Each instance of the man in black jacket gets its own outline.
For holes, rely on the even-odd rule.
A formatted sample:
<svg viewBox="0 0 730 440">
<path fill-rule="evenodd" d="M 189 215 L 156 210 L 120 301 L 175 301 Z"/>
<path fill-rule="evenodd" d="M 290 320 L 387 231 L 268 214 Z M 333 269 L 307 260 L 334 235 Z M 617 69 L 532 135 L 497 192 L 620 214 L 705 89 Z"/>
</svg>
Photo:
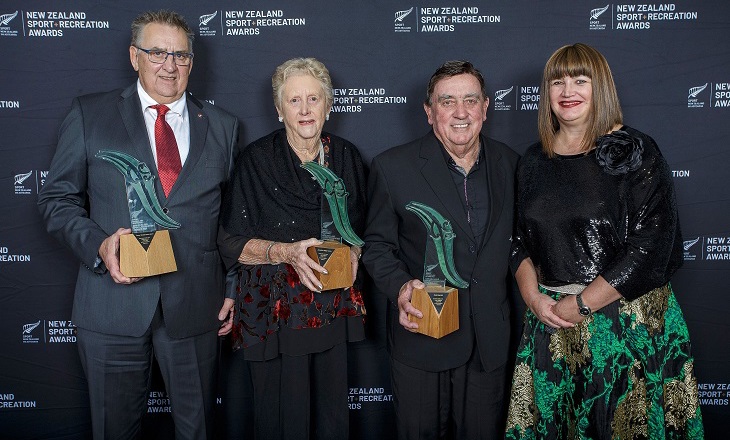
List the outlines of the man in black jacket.
<svg viewBox="0 0 730 440">
<path fill-rule="evenodd" d="M 362 259 L 376 285 L 390 300 L 388 316 L 388 343 L 399 439 L 451 438 L 488 439 L 503 437 L 507 384 L 507 364 L 510 335 L 510 310 L 507 295 L 508 258 L 513 221 L 514 176 L 518 155 L 505 145 L 480 135 L 489 103 L 481 73 L 466 61 L 450 61 L 441 66 L 431 77 L 424 108 L 433 129 L 422 138 L 386 151 L 373 159 L 368 187 L 369 208 L 365 240 L 367 245 Z M 418 324 L 409 321 L 408 315 L 423 316 L 411 303 L 412 289 L 421 287 L 428 233 L 419 217 L 404 208 L 412 200 L 432 207 L 451 222 L 454 231 L 453 254 L 456 271 L 470 286 L 458 291 L 459 329 L 439 339 L 413 332 Z"/>
</svg>

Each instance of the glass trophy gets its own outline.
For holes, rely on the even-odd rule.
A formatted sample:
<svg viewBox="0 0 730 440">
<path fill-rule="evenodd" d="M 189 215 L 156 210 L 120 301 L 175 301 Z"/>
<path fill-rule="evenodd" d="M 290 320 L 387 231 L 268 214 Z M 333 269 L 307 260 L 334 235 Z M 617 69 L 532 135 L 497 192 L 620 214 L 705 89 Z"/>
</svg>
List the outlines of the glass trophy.
<svg viewBox="0 0 730 440">
<path fill-rule="evenodd" d="M 109 162 L 119 170 L 125 178 L 125 182 L 132 234 L 120 235 L 120 270 L 126 277 L 147 277 L 176 271 L 177 267 L 170 239 L 169 229 L 177 229 L 181 225 L 165 213 L 156 196 L 154 185 L 154 176 L 147 165 L 130 155 L 118 151 L 100 150 L 95 156 Z"/>
<path fill-rule="evenodd" d="M 323 189 L 321 212 L 320 239 L 324 242 L 319 245 L 308 247 L 307 254 L 316 262 L 328 270 L 327 274 L 315 272 L 322 286 L 322 290 L 327 290 L 351 287 L 353 283 L 352 265 L 350 258 L 350 247 L 343 243 L 343 240 L 354 246 L 362 247 L 364 243 L 353 230 L 349 220 L 349 215 L 347 209 L 347 199 L 348 195 L 343 180 L 327 168 L 314 162 L 305 162 L 300 165 L 311 174 Z"/>
<path fill-rule="evenodd" d="M 414 213 L 421 219 L 425 226 L 428 234 L 424 258 L 424 271 L 422 280 L 425 285 L 425 289 L 413 289 L 411 302 L 414 307 L 422 312 L 423 317 L 419 318 L 409 314 L 409 321 L 418 323 L 419 327 L 414 331 L 438 339 L 459 329 L 458 288 L 466 288 L 470 285 L 461 278 L 456 270 L 453 255 L 453 244 L 456 236 L 449 220 L 444 217 L 437 211 L 429 206 L 419 202 L 411 201 L 404 208 Z"/>
</svg>

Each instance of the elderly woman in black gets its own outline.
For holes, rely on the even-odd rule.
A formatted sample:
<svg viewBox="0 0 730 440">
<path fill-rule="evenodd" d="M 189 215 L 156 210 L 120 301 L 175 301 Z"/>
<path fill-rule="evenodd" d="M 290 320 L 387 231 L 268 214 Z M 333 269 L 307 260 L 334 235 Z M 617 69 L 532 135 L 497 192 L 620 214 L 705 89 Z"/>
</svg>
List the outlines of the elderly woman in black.
<svg viewBox="0 0 730 440">
<path fill-rule="evenodd" d="M 360 154 L 351 142 L 321 131 L 333 104 L 333 91 L 328 69 L 314 58 L 295 58 L 287 61 L 277 68 L 272 78 L 273 94 L 276 110 L 285 127 L 251 143 L 238 158 L 222 209 L 222 228 L 219 240 L 222 255 L 229 266 L 239 269 L 233 323 L 234 348 L 241 348 L 250 368 L 253 386 L 256 438 L 268 439 L 291 438 L 343 439 L 348 437 L 347 376 L 346 342 L 364 339 L 363 318 L 365 311 L 356 275 L 361 249 L 353 245 L 350 251 L 354 287 L 324 291 L 315 274 L 326 270 L 307 255 L 307 248 L 320 242 L 322 188 L 300 164 L 312 161 L 330 169 L 343 180 L 349 195 L 347 200 L 349 215 L 354 231 L 361 235 L 364 224 L 366 176 Z"/>
<path fill-rule="evenodd" d="M 538 117 L 541 142 L 529 148 L 518 165 L 517 227 L 513 240 L 511 263 L 523 298 L 528 307 L 514 373 L 506 436 L 511 439 L 698 439 L 704 436 L 687 327 L 668 281 L 682 262 L 683 252 L 671 172 L 652 137 L 622 123 L 622 114 L 610 69 L 604 57 L 594 49 L 581 43 L 560 48 L 550 57 L 544 69 Z"/>
</svg>

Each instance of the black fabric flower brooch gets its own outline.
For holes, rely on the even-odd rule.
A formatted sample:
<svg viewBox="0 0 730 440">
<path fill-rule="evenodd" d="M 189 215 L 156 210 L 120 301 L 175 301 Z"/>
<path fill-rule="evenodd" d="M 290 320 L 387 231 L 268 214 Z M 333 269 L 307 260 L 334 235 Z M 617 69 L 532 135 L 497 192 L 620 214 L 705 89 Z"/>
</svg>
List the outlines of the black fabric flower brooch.
<svg viewBox="0 0 730 440">
<path fill-rule="evenodd" d="M 617 130 L 609 134 L 599 137 L 596 141 L 596 148 L 595 152 L 598 163 L 602 166 L 605 172 L 612 175 L 621 175 L 637 169 L 641 166 L 644 147 L 641 139 L 633 136 L 622 130 Z"/>
</svg>

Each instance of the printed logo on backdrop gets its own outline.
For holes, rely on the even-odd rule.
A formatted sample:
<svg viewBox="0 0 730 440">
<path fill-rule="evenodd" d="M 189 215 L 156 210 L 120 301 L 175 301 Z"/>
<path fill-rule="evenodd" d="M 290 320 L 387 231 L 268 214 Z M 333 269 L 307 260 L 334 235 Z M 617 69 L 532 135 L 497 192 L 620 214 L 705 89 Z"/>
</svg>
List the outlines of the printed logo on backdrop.
<svg viewBox="0 0 730 440">
<path fill-rule="evenodd" d="M 209 25 L 213 19 L 218 15 L 218 10 L 210 14 L 201 15 L 199 18 L 199 36 L 216 36 L 217 31 L 210 26 Z"/>
<path fill-rule="evenodd" d="M 40 319 L 38 322 L 24 324 L 22 327 L 22 342 L 25 344 L 36 344 L 40 342 L 39 338 L 32 333 L 38 328 L 41 323 Z"/>
<path fill-rule="evenodd" d="M 226 36 L 252 36 L 259 35 L 263 32 L 273 32 L 275 28 L 306 26 L 306 17 L 289 17 L 284 10 L 279 9 L 277 10 L 229 10 L 223 12 L 223 27 L 222 34 Z"/>
<path fill-rule="evenodd" d="M 705 83 L 704 85 L 693 87 L 689 89 L 687 101 L 688 101 L 688 108 L 701 108 L 705 106 L 705 101 L 698 98 L 698 95 L 706 89 L 709 83 Z"/>
<path fill-rule="evenodd" d="M 711 261 L 730 261 L 730 236 L 700 236 L 683 241 L 684 259 L 686 261 L 706 262 Z"/>
<path fill-rule="evenodd" d="M 77 327 L 69 320 L 46 320 L 46 329 L 47 343 L 51 344 L 60 343 L 76 343 Z"/>
<path fill-rule="evenodd" d="M 699 402 L 701 406 L 707 406 L 711 405 L 716 406 L 728 406 L 730 402 L 730 383 L 699 383 L 698 386 Z"/>
<path fill-rule="evenodd" d="M 26 11 L 22 12 L 24 19 L 28 37 L 63 37 L 66 32 L 81 30 L 85 31 L 90 30 L 108 30 L 110 25 L 108 20 L 93 19 L 86 14 L 88 13 L 81 11 L 49 11 Z"/>
<path fill-rule="evenodd" d="M 730 82 L 719 82 L 715 83 L 707 82 L 705 84 L 691 87 L 688 90 L 687 104 L 688 108 L 704 108 L 706 103 L 708 108 L 730 108 Z M 704 90 L 709 90 L 709 100 L 707 97 Z"/>
<path fill-rule="evenodd" d="M 387 394 L 384 388 L 380 387 L 375 387 L 371 388 L 349 388 L 348 403 L 349 410 L 362 410 L 365 406 L 384 405 L 392 405 L 392 394 Z"/>
<path fill-rule="evenodd" d="M 711 93 L 712 107 L 715 108 L 726 108 L 730 107 L 730 83 L 725 82 L 721 83 L 715 83 L 713 89 L 714 93 Z"/>
<path fill-rule="evenodd" d="M 17 195 L 35 195 L 43 185 L 47 177 L 48 170 L 41 171 L 35 170 L 30 170 L 32 171 L 16 174 L 14 177 L 14 193 Z"/>
<path fill-rule="evenodd" d="M 499 111 L 509 111 L 515 109 L 522 111 L 537 111 L 538 109 L 540 94 L 539 86 L 510 86 L 510 87 L 495 91 L 494 110 Z M 514 104 L 512 104 L 512 92 L 516 90 L 514 97 Z"/>
<path fill-rule="evenodd" d="M 19 31 L 14 28 L 11 23 L 17 16 L 19 12 L 17 9 L 14 13 L 4 13 L 0 15 L 0 36 L 5 36 L 16 37 L 19 35 Z"/>
<path fill-rule="evenodd" d="M 464 7 L 458 6 L 420 7 L 416 6 L 406 10 L 400 10 L 395 12 L 395 17 L 394 28 L 395 32 L 411 32 L 411 26 L 415 23 L 416 32 L 454 32 L 459 28 L 464 26 L 473 24 L 478 25 L 488 25 L 501 23 L 501 15 L 489 14 L 482 10 L 477 6 L 468 6 Z"/>
<path fill-rule="evenodd" d="M 334 99 L 332 109 L 332 113 L 357 113 L 362 112 L 364 108 L 369 108 L 378 106 L 389 105 L 407 104 L 407 96 L 402 96 L 390 95 L 385 88 L 334 88 Z"/>
<path fill-rule="evenodd" d="M 395 12 L 395 18 L 394 22 L 395 32 L 411 32 L 412 28 L 404 23 L 404 19 L 410 15 L 413 11 L 415 7 L 411 7 L 411 8 L 407 10 L 399 11 Z"/>
<path fill-rule="evenodd" d="M 697 257 L 696 250 L 692 250 L 695 246 L 700 240 L 701 237 L 696 237 L 698 238 L 683 241 L 684 259 L 686 261 L 695 261 Z"/>
<path fill-rule="evenodd" d="M 18 400 L 14 393 L 0 393 L 0 410 L 5 409 L 33 408 L 37 408 L 37 402 L 34 400 Z"/>
<path fill-rule="evenodd" d="M 40 337 L 36 336 L 39 333 L 43 335 L 43 343 L 48 344 L 59 344 L 76 343 L 77 327 L 71 320 L 40 320 L 34 323 L 27 323 L 22 326 L 22 342 L 25 344 L 37 344 L 41 342 Z"/>
<path fill-rule="evenodd" d="M 494 110 L 501 111 L 505 111 L 512 110 L 512 106 L 511 102 L 505 99 L 514 89 L 514 86 L 512 86 L 507 89 L 497 90 L 495 93 Z"/>
<path fill-rule="evenodd" d="M 13 262 L 26 263 L 31 261 L 31 256 L 28 254 L 17 254 L 11 253 L 9 248 L 4 246 L 0 246 L 0 263 L 9 262 Z"/>
<path fill-rule="evenodd" d="M 610 3 L 604 7 L 592 9 L 590 12 L 589 30 L 606 30 L 606 25 L 603 19 L 599 18 L 610 8 Z M 609 15 L 609 21 L 610 19 L 610 13 Z"/>
<path fill-rule="evenodd" d="M 663 3 L 659 4 L 616 4 L 614 12 L 611 4 L 590 10 L 589 27 L 590 30 L 603 30 L 607 29 L 607 23 L 611 22 L 611 29 L 618 30 L 647 30 L 663 22 L 670 21 L 693 21 L 698 19 L 698 13 L 695 11 L 678 11 L 675 3 Z M 603 14 L 610 10 L 610 14 Z"/>
<path fill-rule="evenodd" d="M 2 100 L 0 100 L 0 109 L 19 109 L 20 107 L 20 102 L 18 101 Z"/>
<path fill-rule="evenodd" d="M 147 413 L 171 413 L 171 405 L 169 397 L 165 391 L 150 391 L 147 404 Z"/>
</svg>

